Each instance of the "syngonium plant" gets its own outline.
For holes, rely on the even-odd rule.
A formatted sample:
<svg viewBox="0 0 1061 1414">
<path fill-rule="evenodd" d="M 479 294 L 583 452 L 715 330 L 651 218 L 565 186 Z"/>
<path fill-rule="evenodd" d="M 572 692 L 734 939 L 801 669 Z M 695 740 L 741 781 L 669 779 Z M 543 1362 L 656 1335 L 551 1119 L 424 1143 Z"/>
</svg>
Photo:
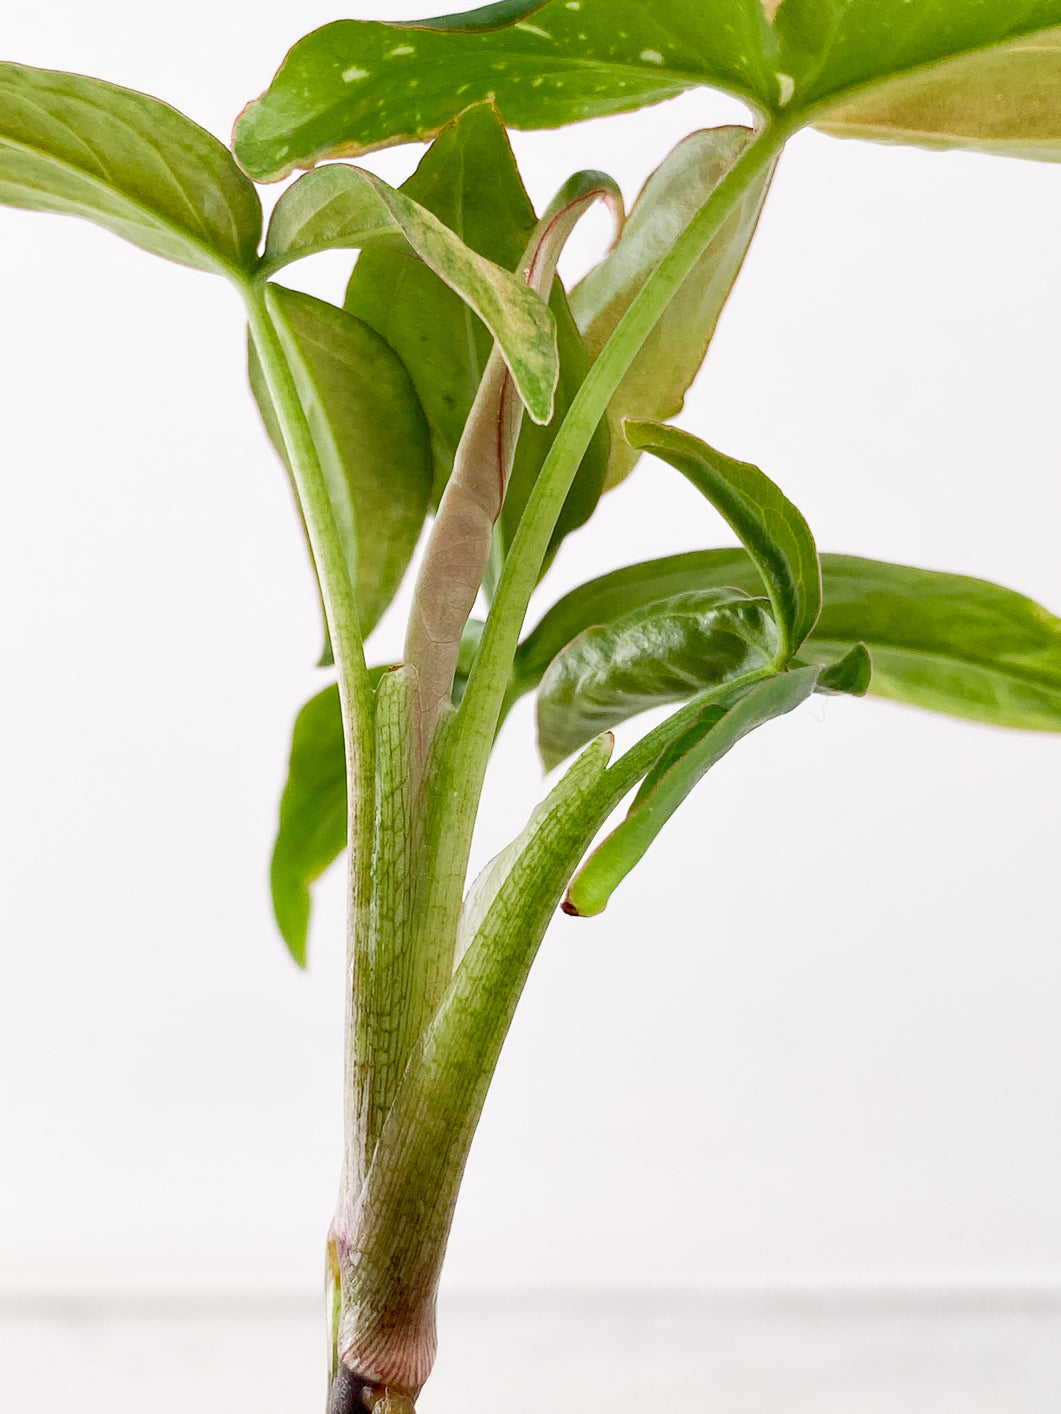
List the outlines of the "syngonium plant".
<svg viewBox="0 0 1061 1414">
<path fill-rule="evenodd" d="M 311 885 L 350 842 L 344 1170 L 328 1244 L 331 1414 L 410 1411 L 435 1357 L 435 1293 L 463 1167 L 493 1070 L 533 959 L 553 912 L 598 913 L 700 778 L 744 735 L 822 692 L 866 693 L 1001 726 L 1061 730 L 1061 622 L 1018 593 L 972 578 L 818 552 L 804 518 L 765 474 L 673 426 L 749 244 L 785 141 L 806 125 L 841 136 L 1050 160 L 1061 159 L 1061 0 L 506 0 L 477 11 L 404 24 L 346 21 L 320 28 L 293 48 L 267 91 L 237 119 L 233 152 L 161 101 L 80 76 L 0 64 L 0 201 L 86 217 L 160 256 L 229 278 L 247 303 L 251 386 L 295 488 L 324 607 L 324 665 L 335 679 L 298 714 L 271 871 L 276 917 L 293 957 L 305 964 Z M 629 565 L 568 593 L 522 638 L 527 602 L 562 541 L 647 452 L 676 468 L 723 514 L 741 544 Z M 693 132 L 665 157 L 626 218 L 615 182 L 597 171 L 571 176 L 539 217 L 522 186 L 505 129 L 553 127 L 658 102 L 702 84 L 744 100 L 752 125 Z M 468 887 L 468 849 L 497 726 L 512 702 L 536 691 L 539 752 L 549 769 L 576 757 L 517 836 Z M 402 662 L 369 667 L 363 644 L 402 580 L 429 519 Z M 570 292 L 554 273 L 566 235 L 596 200 L 615 216 L 615 245 Z M 275 279 L 290 262 L 336 247 L 360 252 L 341 308 L 291 290 Z M 344 160 L 401 142 L 432 141 L 419 167 L 400 190 Z M 648 708 L 681 705 L 615 760 L 611 728 Z M 264 235 L 255 181 L 274 181 L 310 168 L 282 193 Z M 601 826 L 632 795 L 624 818 L 594 847 Z"/>
</svg>

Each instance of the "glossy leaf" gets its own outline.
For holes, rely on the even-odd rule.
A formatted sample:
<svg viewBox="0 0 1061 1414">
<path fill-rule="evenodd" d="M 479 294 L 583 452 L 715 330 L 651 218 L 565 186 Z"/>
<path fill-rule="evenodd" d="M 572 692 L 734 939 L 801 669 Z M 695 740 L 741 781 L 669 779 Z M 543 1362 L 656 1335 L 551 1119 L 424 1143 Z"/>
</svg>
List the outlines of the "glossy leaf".
<svg viewBox="0 0 1061 1414">
<path fill-rule="evenodd" d="M 858 643 L 842 657 L 822 668 L 816 690 L 828 694 L 841 694 L 862 697 L 868 692 L 872 681 L 873 667 L 872 659 L 868 649 L 864 643 Z"/>
<path fill-rule="evenodd" d="M 320 457 L 336 522 L 354 583 L 361 630 L 367 636 L 391 600 L 414 551 L 428 509 L 432 471 L 428 430 L 411 381 L 396 354 L 374 331 L 333 305 L 279 286 L 270 287 L 278 327 Z M 271 438 L 282 458 L 286 457 L 274 410 L 252 346 L 250 358 L 251 384 Z"/>
<path fill-rule="evenodd" d="M 269 226 L 264 257 L 265 269 L 271 270 L 325 249 L 360 248 L 380 241 L 410 249 L 471 307 L 495 337 L 531 417 L 541 423 L 549 421 L 558 373 L 555 322 L 547 306 L 523 281 L 477 254 L 425 208 L 370 173 L 343 165 L 332 165 L 307 174 L 285 191 L 277 204 Z"/>
<path fill-rule="evenodd" d="M 774 675 L 748 689 L 728 710 L 715 703 L 708 703 L 696 721 L 674 741 L 646 778 L 624 820 L 592 853 L 569 887 L 565 911 L 583 916 L 602 912 L 615 888 L 640 860 L 672 815 L 710 768 L 750 731 L 800 706 L 816 688 L 821 668 L 807 667 Z"/>
<path fill-rule="evenodd" d="M 766 599 L 751 598 L 738 590 L 708 589 L 652 603 L 601 626 L 587 629 L 557 655 L 542 678 L 537 706 L 539 751 L 548 770 L 586 742 L 625 720 L 653 707 L 685 699 L 704 689 L 718 687 L 770 669 L 778 657 L 779 636 Z"/>
<path fill-rule="evenodd" d="M 83 217 L 151 252 L 190 267 L 226 274 L 247 272 L 256 265 L 262 211 L 256 192 L 220 141 L 169 106 L 146 95 L 83 76 L 0 63 L 0 204 Z"/>
<path fill-rule="evenodd" d="M 612 431 L 607 486 L 617 485 L 632 469 L 641 454 L 623 438 L 623 418 L 667 420 L 682 410 L 685 395 L 702 364 L 721 311 L 739 271 L 755 229 L 771 175 L 765 172 L 746 192 L 679 291 L 634 360 L 612 400 L 608 413 Z M 647 180 L 611 253 L 571 291 L 571 308 L 591 358 L 596 358 L 654 267 L 744 150 L 753 134 L 747 127 L 723 127 L 689 134 Z"/>
<path fill-rule="evenodd" d="M 652 423 L 626 422 L 626 437 L 635 448 L 652 452 L 683 473 L 724 516 L 756 564 L 772 604 L 782 636 L 782 654 L 790 658 L 814 627 L 821 611 L 821 573 L 813 537 L 801 513 L 757 467 L 730 459 L 684 431 Z"/>
<path fill-rule="evenodd" d="M 475 314 L 429 267 L 405 250 L 379 245 L 362 252 L 347 289 L 346 308 L 378 331 L 396 349 L 409 371 L 431 428 L 435 470 L 433 501 L 436 506 L 452 470 L 454 456 L 491 351 L 492 336 Z M 475 104 L 444 129 L 401 190 L 440 219 L 472 250 L 508 270 L 516 269 L 537 222 L 517 169 L 507 136 L 492 103 Z M 544 428 L 524 418 L 509 483 L 502 532 L 506 544 L 546 454 L 588 367 L 587 357 L 559 281 L 554 281 L 550 304 L 556 322 L 560 371 L 552 421 Z M 598 500 L 608 462 L 608 431 L 603 422 L 582 462 L 553 534 L 553 550 L 569 531 L 585 521 Z"/>
<path fill-rule="evenodd" d="M 759 109 L 785 115 L 789 122 L 824 120 L 827 110 L 885 94 L 889 84 L 917 74 L 950 90 L 946 117 L 957 146 L 993 141 L 989 95 L 1008 116 L 1001 121 L 1019 129 L 1023 110 L 1034 146 L 1053 145 L 1061 134 L 1052 59 L 1028 57 L 1053 47 L 1061 20 L 1061 0 L 775 0 L 655 0 L 552 0 L 540 6 L 494 5 L 466 16 L 402 24 L 344 21 L 318 29 L 294 47 L 264 96 L 248 106 L 236 126 L 235 143 L 240 159 L 252 175 L 269 180 L 332 155 L 349 155 L 433 135 L 462 108 L 482 98 L 494 97 L 507 124 L 519 128 L 550 127 L 641 107 L 700 84 L 732 91 Z M 977 56 L 966 74 L 946 73 L 947 63 Z M 999 50 L 1020 45 L 1025 57 L 1003 61 Z M 890 133 L 901 140 L 901 124 Z"/>
<path fill-rule="evenodd" d="M 821 555 L 824 601 L 818 625 L 800 655 L 830 663 L 863 641 L 874 659 L 871 694 L 935 711 L 1005 727 L 1061 731 L 1061 620 L 1022 594 L 978 579 L 828 553 Z M 513 697 L 534 688 L 557 653 L 592 625 L 605 623 L 667 596 L 732 585 L 754 594 L 760 583 L 754 564 L 741 549 L 720 549 L 679 555 L 634 565 L 587 583 L 560 600 L 525 639 L 517 653 Z"/>
<path fill-rule="evenodd" d="M 354 155 L 396 142 L 428 139 L 467 105 L 494 97 L 507 125 L 519 128 L 554 127 L 586 118 L 625 111 L 669 98 L 700 82 L 730 88 L 753 99 L 776 84 L 764 54 L 777 44 L 759 0 L 716 0 L 709 24 L 698 0 L 578 0 L 577 10 L 565 0 L 553 0 L 537 8 L 488 7 L 484 23 L 465 16 L 460 27 L 435 28 L 431 21 L 405 24 L 345 20 L 316 30 L 292 49 L 266 94 L 243 110 L 233 138 L 241 164 L 257 179 L 276 179 L 331 155 Z"/>
</svg>

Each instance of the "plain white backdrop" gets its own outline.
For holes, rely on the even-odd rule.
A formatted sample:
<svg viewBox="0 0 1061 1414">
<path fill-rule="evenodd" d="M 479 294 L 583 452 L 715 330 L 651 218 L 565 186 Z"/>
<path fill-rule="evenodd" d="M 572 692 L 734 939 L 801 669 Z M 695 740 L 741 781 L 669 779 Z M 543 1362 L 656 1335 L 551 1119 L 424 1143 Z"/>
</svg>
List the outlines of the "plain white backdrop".
<svg viewBox="0 0 1061 1414">
<path fill-rule="evenodd" d="M 317 602 L 290 496 L 246 389 L 239 301 L 221 280 L 163 263 L 82 222 L 0 210 L 0 426 L 2 433 L 0 795 L 0 1284 L 317 1288 L 339 1161 L 342 885 L 335 870 L 320 887 L 307 976 L 288 962 L 270 919 L 266 867 L 294 712 L 319 685 Z M 486 1109 L 454 1231 L 447 1279 L 454 1286 L 928 1285 L 1049 1287 L 1061 1282 L 1061 950 L 1057 861 L 1061 739 L 999 732 L 881 703 L 818 701 L 740 746 L 705 783 L 599 921 L 558 920 L 543 946 Z M 987 576 L 1061 609 L 1058 382 L 1060 170 L 1048 165 L 841 143 L 807 133 L 784 156 L 756 242 L 682 422 L 735 456 L 758 462 L 803 508 L 822 548 Z M 2 58 L 89 73 L 161 96 L 222 137 L 298 36 L 338 14 L 321 0 L 194 0 L 158 13 L 128 0 L 53 3 L 5 15 Z M 674 471 L 647 461 L 566 547 L 538 603 L 621 563 L 732 539 Z M 701 91 L 643 114 L 513 139 L 532 196 L 540 203 L 579 166 L 613 171 L 631 201 L 647 174 L 687 130 L 743 117 L 736 102 Z M 542 789 L 527 709 L 507 726 L 485 803 L 479 860 L 511 838 Z M 350 258 L 311 262 L 291 280 L 338 299 Z M 396 183 L 411 171 L 421 149 L 400 148 L 366 163 Z M 607 237 L 603 220 L 579 233 L 567 270 L 586 265 Z M 373 657 L 390 658 L 402 640 L 398 610 L 378 630 Z M 360 17 L 403 18 L 406 7 L 362 3 Z"/>
</svg>

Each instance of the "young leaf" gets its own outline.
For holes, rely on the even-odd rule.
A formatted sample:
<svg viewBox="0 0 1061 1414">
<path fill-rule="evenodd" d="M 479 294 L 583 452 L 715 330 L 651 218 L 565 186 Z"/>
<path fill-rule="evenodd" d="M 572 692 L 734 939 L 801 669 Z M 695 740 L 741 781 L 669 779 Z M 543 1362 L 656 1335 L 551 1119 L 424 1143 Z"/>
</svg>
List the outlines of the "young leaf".
<svg viewBox="0 0 1061 1414">
<path fill-rule="evenodd" d="M 452 471 L 453 459 L 493 345 L 489 332 L 468 306 L 426 265 L 406 251 L 381 244 L 367 248 L 358 259 L 347 290 L 345 308 L 380 332 L 406 364 L 431 429 L 435 469 L 433 501 L 436 506 Z M 440 219 L 473 251 L 507 270 L 516 269 L 537 222 L 496 109 L 490 102 L 470 107 L 442 131 L 401 191 Z M 550 445 L 583 379 L 589 362 L 559 281 L 555 279 L 549 303 L 557 325 L 559 373 L 552 420 L 544 429 L 525 418 L 520 431 L 502 519 L 502 535 L 506 544 Z M 581 464 L 554 533 L 553 546 L 589 516 L 598 499 L 608 460 L 608 431 L 603 421 Z"/>
<path fill-rule="evenodd" d="M 261 211 L 257 193 L 219 141 L 168 105 L 145 95 L 83 76 L 0 63 L 0 204 L 84 217 L 153 253 L 194 268 L 237 276 L 254 269 L 261 229 Z"/>
<path fill-rule="evenodd" d="M 791 657 L 813 628 L 822 609 L 821 573 L 814 541 L 802 515 L 771 480 L 754 466 L 729 459 L 686 432 L 658 424 L 626 422 L 624 432 L 633 447 L 652 452 L 679 470 L 711 501 L 738 535 L 762 576 L 781 631 L 783 658 Z"/>
<path fill-rule="evenodd" d="M 818 625 L 801 650 L 802 656 L 827 663 L 842 655 L 863 641 L 873 655 L 874 673 L 870 693 L 916 706 L 1005 727 L 1061 731 L 1061 620 L 1025 596 L 979 579 L 827 553 L 821 556 L 824 602 Z M 585 584 L 561 599 L 526 637 L 518 650 L 511 699 L 536 687 L 554 657 L 582 632 L 669 596 L 731 585 L 755 594 L 761 582 L 754 564 L 742 549 L 721 549 L 683 554 L 630 566 Z"/>
<path fill-rule="evenodd" d="M 709 769 L 744 736 L 766 722 L 794 710 L 810 696 L 817 684 L 821 668 L 808 667 L 777 674 L 751 687 L 727 710 L 715 703 L 708 704 L 696 722 L 673 743 L 647 777 L 624 820 L 592 853 L 570 886 L 564 908 L 568 912 L 582 917 L 602 912 L 615 888 L 639 861 L 671 816 Z"/>
<path fill-rule="evenodd" d="M 267 236 L 263 268 L 270 271 L 324 249 L 359 248 L 381 241 L 408 247 L 477 313 L 496 339 L 529 414 L 536 422 L 549 422 L 558 372 L 554 318 L 541 298 L 522 281 L 470 250 L 446 225 L 403 193 L 395 190 L 369 172 L 343 165 L 332 165 L 307 174 L 285 191 L 274 209 Z"/>
<path fill-rule="evenodd" d="M 235 125 L 235 151 L 248 173 L 261 180 L 277 179 L 329 156 L 352 156 L 401 141 L 418 141 L 434 135 L 465 106 L 488 97 L 496 101 L 507 125 L 518 128 L 556 127 L 586 118 L 627 111 L 674 96 L 697 83 L 717 85 L 768 105 L 777 86 L 767 54 L 777 46 L 760 0 L 715 0 L 708 18 L 700 0 L 596 0 L 553 0 L 541 6 L 492 6 L 449 23 L 428 20 L 404 25 L 344 20 L 313 32 L 292 49 L 265 95 L 247 106 Z"/>
<path fill-rule="evenodd" d="M 857 103 L 860 95 L 885 97 L 891 80 L 917 72 L 928 82 L 938 75 L 946 85 L 947 64 L 968 55 L 969 75 L 983 63 L 997 82 L 990 103 L 1012 109 L 1013 102 L 1036 97 L 1042 104 L 1042 89 L 1023 87 L 1023 61 L 1007 62 L 1003 56 L 1012 46 L 1027 53 L 1056 46 L 1056 36 L 1045 32 L 1061 24 L 1061 0 L 996 0 L 976 4 L 963 0 L 849 0 L 840 8 L 831 0 L 783 0 L 773 21 L 780 45 L 777 70 L 789 77 L 790 107 L 828 109 L 850 97 Z M 955 114 L 966 97 L 969 118 L 981 107 L 985 93 L 974 82 L 964 95 L 955 92 Z M 1044 95 L 1052 112 L 1054 137 L 1061 135 L 1061 105 L 1055 95 Z"/>
<path fill-rule="evenodd" d="M 771 175 L 768 170 L 753 182 L 680 289 L 621 382 L 609 408 L 612 437 L 606 486 L 616 486 L 632 469 L 640 455 L 622 436 L 623 418 L 665 421 L 680 412 L 688 389 L 701 366 L 722 308 L 738 274 L 756 226 Z M 571 291 L 571 308 L 592 360 L 596 358 L 660 258 L 708 198 L 753 137 L 750 128 L 724 127 L 692 133 L 678 144 L 647 181 L 611 253 Z"/>
<path fill-rule="evenodd" d="M 555 657 L 541 682 L 537 706 L 539 750 L 548 770 L 587 741 L 632 716 L 656 706 L 685 699 L 706 688 L 718 688 L 770 670 L 778 661 L 779 633 L 766 600 L 751 598 L 738 590 L 708 588 L 650 604 L 581 634 Z"/>
<path fill-rule="evenodd" d="M 432 473 L 428 429 L 411 383 L 398 357 L 374 331 L 335 306 L 280 286 L 271 286 L 271 305 L 321 460 L 336 523 L 353 579 L 362 634 L 367 636 L 394 595 L 415 548 L 428 507 Z M 268 391 L 251 344 L 249 377 L 269 434 L 281 457 L 287 459 Z"/>
</svg>

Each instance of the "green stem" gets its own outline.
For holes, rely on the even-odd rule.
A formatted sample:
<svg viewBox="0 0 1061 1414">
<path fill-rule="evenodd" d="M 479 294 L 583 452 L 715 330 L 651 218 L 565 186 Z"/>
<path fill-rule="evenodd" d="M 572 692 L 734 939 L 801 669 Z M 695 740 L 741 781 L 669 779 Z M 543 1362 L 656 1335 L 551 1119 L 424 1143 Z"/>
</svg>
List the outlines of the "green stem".
<svg viewBox="0 0 1061 1414">
<path fill-rule="evenodd" d="M 537 582 L 554 526 L 581 459 L 614 394 L 652 330 L 710 243 L 753 182 L 775 161 L 789 133 L 784 123 L 768 123 L 729 171 L 644 284 L 589 371 L 546 458 L 506 560 L 475 665 L 445 748 L 439 757 L 428 843 L 428 868 L 432 884 L 427 926 L 442 937 L 449 934 L 458 915 L 479 797 L 529 599 Z"/>
<path fill-rule="evenodd" d="M 371 896 L 371 866 L 374 805 L 374 774 L 373 689 L 366 665 L 353 582 L 338 532 L 323 470 L 299 393 L 294 368 L 298 350 L 286 346 L 284 324 L 271 306 L 270 287 L 261 280 L 248 283 L 243 289 L 253 341 L 281 431 L 320 586 L 337 671 L 345 739 L 349 806 L 350 874 L 350 915 L 348 941 L 348 1036 L 355 1038 L 354 1022 L 361 1011 L 353 989 L 369 974 L 356 954 L 368 944 L 368 930 L 365 925 Z M 347 1057 L 346 1150 L 348 1158 L 357 1150 L 357 1121 L 352 1078 L 357 1057 Z"/>
</svg>

